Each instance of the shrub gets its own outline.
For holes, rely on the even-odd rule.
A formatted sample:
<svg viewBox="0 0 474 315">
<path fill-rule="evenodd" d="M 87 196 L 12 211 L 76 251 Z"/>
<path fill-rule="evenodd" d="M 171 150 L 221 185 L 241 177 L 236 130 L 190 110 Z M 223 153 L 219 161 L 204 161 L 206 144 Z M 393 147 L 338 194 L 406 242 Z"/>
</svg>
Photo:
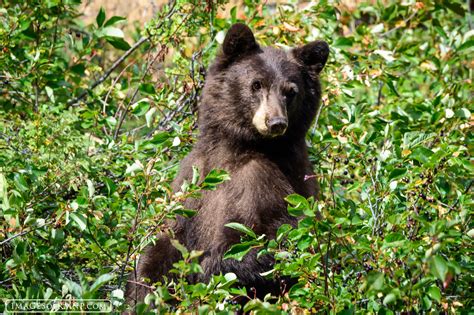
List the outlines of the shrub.
<svg viewBox="0 0 474 315">
<path fill-rule="evenodd" d="M 312 160 L 323 190 L 319 200 L 307 200 L 295 194 L 287 197 L 289 213 L 303 217 L 297 227 L 282 226 L 275 241 L 255 234 L 243 226 L 233 225 L 246 233 L 240 245 L 231 249 L 227 259 L 240 259 L 251 247 L 274 255 L 278 262 L 268 275 L 291 275 L 299 280 L 285 296 L 262 301 L 251 298 L 244 311 L 286 313 L 290 312 L 377 313 L 440 311 L 445 312 L 466 312 L 472 308 L 472 218 L 472 132 L 471 95 L 473 34 L 470 14 L 464 3 L 453 1 L 360 3 L 356 6 L 335 2 L 270 4 L 248 1 L 230 9 L 227 17 L 219 8 L 221 4 L 177 1 L 163 7 L 153 21 L 127 38 L 120 27 L 127 21 L 100 11 L 93 26 L 80 23 L 76 0 L 22 2 L 6 0 L 0 9 L 0 47 L 0 206 L 1 296 L 7 298 L 110 298 L 120 310 L 127 273 L 132 271 L 140 251 L 164 228 L 164 219 L 194 214 L 179 203 L 188 195 L 198 195 L 201 189 L 214 189 L 227 175 L 215 170 L 200 185 L 197 177 L 179 193 L 173 194 L 169 185 L 182 158 L 194 143 L 196 126 L 195 111 L 206 70 L 230 24 L 241 21 L 251 26 L 261 44 L 292 47 L 321 37 L 331 45 L 331 55 L 322 77 L 324 87 L 323 106 L 307 138 Z M 184 259 L 175 265 L 179 281 L 156 284 L 153 296 L 160 311 L 214 313 L 236 311 L 238 296 L 253 294 L 237 287 L 238 279 L 233 274 L 217 275 L 208 283 L 187 284 L 186 276 L 199 271 L 198 255 L 176 244 Z"/>
</svg>

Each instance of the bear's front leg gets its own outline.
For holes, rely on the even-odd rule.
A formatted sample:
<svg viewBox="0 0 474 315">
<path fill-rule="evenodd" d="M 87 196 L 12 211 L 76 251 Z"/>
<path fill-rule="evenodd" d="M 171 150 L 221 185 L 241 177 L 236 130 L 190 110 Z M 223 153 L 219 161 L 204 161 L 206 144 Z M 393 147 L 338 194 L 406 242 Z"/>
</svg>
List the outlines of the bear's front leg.
<svg viewBox="0 0 474 315">
<path fill-rule="evenodd" d="M 126 287 L 126 292 L 127 304 L 133 307 L 137 304 L 143 302 L 147 295 L 152 292 L 151 286 L 156 282 L 163 280 L 163 276 L 171 276 L 167 273 L 172 267 L 173 263 L 177 262 L 181 257 L 179 251 L 172 245 L 168 236 L 164 235 L 160 235 L 155 244 L 147 246 L 144 253 L 141 256 L 136 270 L 130 274 Z"/>
<path fill-rule="evenodd" d="M 280 292 L 280 288 L 277 281 L 272 279 L 267 279 L 260 274 L 273 269 L 274 259 L 269 255 L 264 255 L 257 258 L 258 249 L 253 249 L 240 261 L 233 259 L 224 259 L 223 256 L 224 252 L 215 255 L 211 254 L 205 256 L 201 262 L 201 266 L 203 269 L 203 273 L 198 276 L 198 280 L 202 282 L 208 282 L 212 275 L 219 274 L 234 273 L 237 277 L 239 281 L 239 286 L 246 287 L 249 295 L 252 299 L 256 293 L 256 297 L 263 298 L 267 293 L 271 293 L 277 296 Z"/>
</svg>

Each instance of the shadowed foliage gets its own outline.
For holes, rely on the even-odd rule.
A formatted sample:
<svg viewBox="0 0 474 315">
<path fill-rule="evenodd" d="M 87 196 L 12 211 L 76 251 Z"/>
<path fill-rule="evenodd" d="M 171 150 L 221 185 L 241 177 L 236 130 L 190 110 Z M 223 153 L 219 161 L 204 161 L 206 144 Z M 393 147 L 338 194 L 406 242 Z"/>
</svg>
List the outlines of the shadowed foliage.
<svg viewBox="0 0 474 315">
<path fill-rule="evenodd" d="M 297 3 L 293 1 L 276 4 L 248 0 L 236 6 L 215 2 L 174 1 L 162 7 L 152 21 L 131 27 L 126 20 L 100 9 L 91 25 L 81 21 L 79 0 L 5 1 L 0 8 L 0 296 L 9 299 L 79 299 L 104 298 L 112 300 L 117 311 L 124 310 L 124 290 L 129 275 L 135 272 L 139 255 L 162 235 L 174 236 L 163 222 L 180 217 L 194 217 L 196 209 L 186 207 L 185 199 L 194 198 L 198 204 L 204 195 L 232 182 L 225 171 L 190 168 L 186 182 L 171 188 L 180 162 L 199 140 L 197 113 L 208 66 L 219 54 L 227 31 L 235 22 L 248 25 L 260 47 L 272 46 L 281 49 L 304 47 L 293 55 L 304 63 L 315 55 L 325 59 L 328 47 L 318 42 L 309 47 L 304 45 L 321 39 L 329 44 L 329 56 L 322 72 L 317 62 L 311 75 L 320 75 L 322 102 L 304 140 L 313 172 L 301 175 L 320 184 L 319 200 L 302 193 L 286 195 L 284 206 L 297 224 L 279 226 L 274 239 L 250 224 L 239 224 L 239 217 L 226 225 L 230 237 L 239 242 L 223 255 L 229 265 L 255 256 L 272 257 L 276 265 L 261 272 L 260 278 L 295 279 L 295 284 L 279 281 L 277 290 L 287 292 L 283 296 L 261 297 L 251 288 L 241 288 L 235 273 L 203 277 L 203 269 L 198 263 L 204 253 L 173 240 L 166 244 L 180 260 L 171 267 L 172 277 L 144 284 L 144 289 L 152 292 L 144 302 L 163 312 L 233 313 L 244 303 L 243 312 L 268 313 L 376 313 L 433 312 L 464 313 L 472 309 L 472 237 L 473 120 L 472 111 L 473 36 L 471 12 L 467 1 L 390 1 Z M 243 40 L 247 49 L 257 49 L 252 41 Z M 136 313 L 143 313 L 146 305 L 140 305 Z"/>
</svg>

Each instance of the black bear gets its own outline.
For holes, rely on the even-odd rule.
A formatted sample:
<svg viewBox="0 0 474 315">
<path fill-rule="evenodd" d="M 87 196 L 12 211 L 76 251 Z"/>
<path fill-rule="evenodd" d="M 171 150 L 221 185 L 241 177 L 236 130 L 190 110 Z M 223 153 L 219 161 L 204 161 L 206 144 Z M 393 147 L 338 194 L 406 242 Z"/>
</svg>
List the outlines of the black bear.
<svg viewBox="0 0 474 315">
<path fill-rule="evenodd" d="M 316 41 L 287 51 L 258 45 L 251 30 L 245 24 L 235 24 L 227 32 L 222 49 L 209 69 L 198 110 L 199 137 L 191 153 L 182 161 L 179 173 L 173 184 L 173 189 L 178 192 L 184 180 L 191 181 L 194 166 L 198 167 L 203 177 L 213 169 L 225 169 L 230 175 L 231 179 L 218 186 L 215 191 L 205 191 L 200 199 L 189 199 L 185 201 L 185 208 L 197 210 L 197 214 L 191 218 L 178 217 L 171 227 L 175 238 L 189 249 L 204 251 L 200 261 L 203 271 L 190 281 L 208 281 L 212 274 L 234 272 L 242 286 L 255 289 L 257 296 L 262 297 L 267 293 L 277 293 L 279 287 L 275 280 L 264 279 L 260 274 L 272 268 L 273 259 L 269 256 L 256 257 L 256 252 L 251 252 L 240 262 L 233 259 L 223 259 L 223 254 L 233 245 L 240 241 L 240 233 L 223 225 L 230 222 L 237 222 L 252 228 L 256 233 L 274 237 L 278 227 L 285 223 L 295 225 L 297 219 L 289 215 L 284 199 L 287 195 L 295 193 L 308 197 L 317 195 L 317 184 L 313 176 L 306 180 L 305 176 L 314 174 L 308 156 L 305 140 L 305 136 L 316 114 L 321 96 L 319 74 L 326 62 L 329 54 L 329 48 L 326 42 Z M 147 286 L 137 285 L 144 278 L 150 279 L 151 283 L 159 281 L 180 257 L 179 253 L 171 244 L 168 235 L 161 235 L 153 246 L 149 246 L 139 260 L 137 272 L 131 276 L 126 293 L 129 302 L 142 301 L 148 292 Z"/>
</svg>

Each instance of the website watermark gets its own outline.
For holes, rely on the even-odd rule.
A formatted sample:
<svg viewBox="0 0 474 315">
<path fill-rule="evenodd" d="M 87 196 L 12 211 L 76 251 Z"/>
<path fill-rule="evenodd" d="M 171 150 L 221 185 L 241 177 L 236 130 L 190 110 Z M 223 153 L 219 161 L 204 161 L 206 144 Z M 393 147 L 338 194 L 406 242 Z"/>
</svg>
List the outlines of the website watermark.
<svg viewBox="0 0 474 315">
<path fill-rule="evenodd" d="M 53 313 L 57 312 L 64 313 L 75 313 L 79 312 L 84 314 L 111 313 L 113 308 L 111 300 L 101 299 L 29 299 L 5 299 L 5 313 L 8 314 L 31 313 L 45 313 L 43 312 Z"/>
</svg>

